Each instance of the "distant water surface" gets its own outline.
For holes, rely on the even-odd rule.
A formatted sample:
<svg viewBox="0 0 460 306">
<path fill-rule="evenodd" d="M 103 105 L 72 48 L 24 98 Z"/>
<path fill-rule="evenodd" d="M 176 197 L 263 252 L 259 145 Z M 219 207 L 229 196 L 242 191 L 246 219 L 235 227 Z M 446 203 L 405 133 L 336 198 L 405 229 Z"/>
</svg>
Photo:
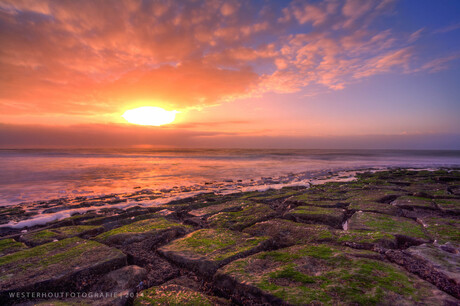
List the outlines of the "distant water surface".
<svg viewBox="0 0 460 306">
<path fill-rule="evenodd" d="M 139 149 L 102 149 L 20 150 L 0 150 L 0 205 L 9 205 L 24 202 L 57 198 L 130 192 L 136 189 L 173 190 L 203 190 L 223 187 L 238 190 L 245 187 L 260 184 L 291 184 L 329 172 L 377 167 L 414 167 L 419 168 L 432 167 L 460 167 L 460 151 L 400 151 L 378 150 L 256 150 L 218 149 L 214 150 L 198 149 L 153 150 Z"/>
</svg>

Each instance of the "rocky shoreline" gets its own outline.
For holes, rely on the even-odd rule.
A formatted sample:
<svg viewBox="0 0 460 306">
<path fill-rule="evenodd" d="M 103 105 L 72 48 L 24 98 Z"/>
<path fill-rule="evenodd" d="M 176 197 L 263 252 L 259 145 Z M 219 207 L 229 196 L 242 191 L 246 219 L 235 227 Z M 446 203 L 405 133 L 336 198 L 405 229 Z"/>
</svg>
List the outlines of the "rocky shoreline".
<svg viewBox="0 0 460 306">
<path fill-rule="evenodd" d="M 460 305 L 460 170 L 419 171 L 394 169 L 380 172 L 364 172 L 357 174 L 357 180 L 348 182 L 332 182 L 310 187 L 289 187 L 278 190 L 256 191 L 222 195 L 206 193 L 151 207 L 135 206 L 124 209 L 103 206 L 117 201 L 115 196 L 96 200 L 104 209 L 76 214 L 64 219 L 26 228 L 1 227 L 0 232 L 0 303 L 31 305 L 178 305 L 245 305 L 268 304 L 301 305 L 319 304 L 376 305 Z M 20 220 L 27 213 L 20 206 L 0 208 L 0 221 Z M 57 200 L 40 204 L 48 209 L 60 210 Z M 140 191 L 135 197 L 152 199 L 156 194 L 145 194 Z"/>
</svg>

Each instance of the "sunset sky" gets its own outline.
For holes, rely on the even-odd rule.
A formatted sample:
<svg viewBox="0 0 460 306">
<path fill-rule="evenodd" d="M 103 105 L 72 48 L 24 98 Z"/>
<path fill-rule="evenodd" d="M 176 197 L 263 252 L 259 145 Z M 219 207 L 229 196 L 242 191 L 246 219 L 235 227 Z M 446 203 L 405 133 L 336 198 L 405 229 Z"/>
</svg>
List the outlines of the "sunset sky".
<svg viewBox="0 0 460 306">
<path fill-rule="evenodd" d="M 460 149 L 460 0 L 409 0 L 285 1 L 150 1 L 0 0 L 0 147 L 150 147 L 341 148 Z M 122 116 L 125 111 L 142 106 L 154 106 L 178 112 L 173 123 L 156 127 L 130 124 Z"/>
</svg>

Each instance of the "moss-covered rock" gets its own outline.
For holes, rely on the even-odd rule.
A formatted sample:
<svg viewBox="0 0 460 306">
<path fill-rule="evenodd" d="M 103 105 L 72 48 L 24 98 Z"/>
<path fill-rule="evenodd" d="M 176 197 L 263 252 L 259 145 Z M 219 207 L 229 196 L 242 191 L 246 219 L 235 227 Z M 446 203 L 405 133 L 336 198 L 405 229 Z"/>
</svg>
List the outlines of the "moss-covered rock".
<svg viewBox="0 0 460 306">
<path fill-rule="evenodd" d="M 30 246 L 35 246 L 54 241 L 77 236 L 91 235 L 92 234 L 94 235 L 103 231 L 103 228 L 98 226 L 80 225 L 75 226 L 68 226 L 31 232 L 21 236 L 20 240 Z"/>
<path fill-rule="evenodd" d="M 356 212 L 350 219 L 348 223 L 348 229 L 359 231 L 368 231 L 385 233 L 394 235 L 399 237 L 403 237 L 412 241 L 417 244 L 418 243 L 426 242 L 430 239 L 425 233 L 421 225 L 407 218 L 393 216 L 368 212 Z"/>
<path fill-rule="evenodd" d="M 347 192 L 349 202 L 375 202 L 384 204 L 388 204 L 406 193 L 402 191 L 395 190 L 391 188 L 387 189 L 383 188 L 383 186 L 375 187 L 371 188 L 361 189 L 354 190 Z"/>
<path fill-rule="evenodd" d="M 249 203 L 246 201 L 231 201 L 227 202 L 214 205 L 210 205 L 202 208 L 196 209 L 190 211 L 189 214 L 196 217 L 203 217 L 210 216 L 217 213 L 222 212 L 227 212 L 236 211 L 240 210 L 242 206 L 246 205 Z"/>
<path fill-rule="evenodd" d="M 310 189 L 306 190 L 303 194 L 290 197 L 288 201 L 295 203 L 299 205 L 313 205 L 322 206 L 326 205 L 330 206 L 334 206 L 338 203 L 342 202 L 346 202 L 349 197 L 346 193 L 346 190 L 335 190 L 321 186 L 314 186 Z M 317 203 L 322 202 L 324 203 Z"/>
<path fill-rule="evenodd" d="M 13 239 L 9 238 L 5 239 L 0 240 L 0 256 L 6 255 L 12 253 L 26 249 L 27 249 L 27 247 L 24 243 L 18 242 Z"/>
<path fill-rule="evenodd" d="M 375 247 L 392 248 L 398 248 L 398 239 L 393 235 L 383 232 L 358 231 L 352 230 L 347 231 L 336 231 L 335 233 L 336 237 L 333 241 L 336 243 L 341 244 L 355 248 L 362 249 L 374 249 Z"/>
<path fill-rule="evenodd" d="M 144 213 L 138 215 L 138 211 L 133 212 L 118 214 L 107 216 L 101 216 L 83 221 L 81 224 L 86 225 L 103 225 L 103 227 L 107 229 L 111 229 L 132 223 L 138 221 L 155 218 L 161 216 L 157 213 Z"/>
<path fill-rule="evenodd" d="M 299 206 L 292 210 L 291 210 L 284 214 L 284 218 L 296 221 L 296 222 L 315 223 L 320 223 L 324 224 L 329 225 L 336 228 L 342 228 L 342 223 L 344 219 L 345 215 L 345 210 L 338 208 L 327 208 L 312 206 Z"/>
<path fill-rule="evenodd" d="M 422 224 L 429 235 L 437 242 L 442 244 L 443 243 L 450 242 L 460 246 L 460 220 L 456 219 L 452 219 L 441 217 L 431 216 L 420 218 Z"/>
<path fill-rule="evenodd" d="M 94 238 L 97 241 L 111 245 L 126 245 L 137 242 L 140 242 L 147 239 L 151 240 L 155 240 L 158 242 L 162 242 L 167 239 L 171 239 L 180 235 L 182 235 L 191 230 L 190 226 L 171 221 L 161 217 L 160 218 L 156 218 L 138 221 L 106 232 L 99 235 Z"/>
<path fill-rule="evenodd" d="M 158 249 L 159 253 L 180 265 L 197 271 L 202 274 L 210 275 L 221 266 L 241 256 L 247 255 L 265 249 L 270 242 L 268 237 L 253 237 L 248 234 L 233 231 L 225 229 L 203 229 L 191 233 L 180 239 L 174 241 Z"/>
<path fill-rule="evenodd" d="M 276 215 L 276 212 L 267 205 L 254 203 L 250 203 L 241 207 L 241 210 L 237 211 L 227 212 L 221 212 L 216 214 L 212 216 L 207 219 L 211 227 L 215 227 L 226 228 L 234 230 L 240 230 L 244 228 L 254 224 L 257 222 L 265 220 Z"/>
<path fill-rule="evenodd" d="M 443 211 L 447 213 L 453 214 L 460 215 L 460 199 L 436 199 L 435 202 L 438 207 Z"/>
<path fill-rule="evenodd" d="M 178 285 L 171 284 L 169 285 L 157 286 L 140 292 L 138 297 L 134 301 L 133 305 L 183 305 L 196 306 L 230 305 L 229 301 L 202 293 L 198 291 Z"/>
<path fill-rule="evenodd" d="M 275 201 L 280 201 L 297 194 L 301 192 L 298 187 L 286 187 L 279 189 L 270 189 L 266 191 L 261 191 L 247 192 L 240 196 L 240 199 L 249 199 L 256 202 L 269 203 Z"/>
<path fill-rule="evenodd" d="M 265 236 L 270 237 L 275 241 L 278 246 L 290 246 L 296 244 L 303 244 L 314 241 L 330 241 L 335 239 L 335 230 L 330 226 L 322 224 L 306 224 L 283 219 L 274 219 L 257 223 L 243 230 L 243 233 L 247 233 L 251 235 L 260 237 Z"/>
<path fill-rule="evenodd" d="M 346 245 L 362 249 L 373 249 L 374 247 L 397 248 L 397 243 L 396 239 L 393 235 L 379 232 L 359 231 L 349 231 L 337 230 L 329 226 L 321 224 L 305 224 L 282 219 L 273 219 L 267 221 L 258 223 L 250 227 L 246 228 L 243 232 L 256 236 L 267 236 L 272 238 L 274 243 L 278 247 L 283 247 L 314 242 L 327 242 L 331 244 L 335 244 Z"/>
<path fill-rule="evenodd" d="M 412 209 L 416 208 L 423 209 L 428 209 L 433 210 L 437 209 L 432 199 L 427 198 L 423 197 L 413 196 L 403 196 L 396 199 L 396 200 L 392 202 L 392 205 L 402 208 L 407 209 Z"/>
<path fill-rule="evenodd" d="M 348 210 L 359 211 L 373 212 L 392 215 L 397 216 L 397 215 L 401 215 L 401 211 L 399 208 L 389 204 L 369 201 L 355 201 L 353 200 L 347 208 Z"/>
<path fill-rule="evenodd" d="M 454 302 L 453 299 L 430 284 L 420 280 L 394 265 L 377 260 L 378 256 L 372 252 L 333 247 L 325 244 L 321 245 L 309 244 L 256 254 L 249 257 L 237 260 L 219 269 L 215 276 L 216 284 L 226 290 L 257 297 L 259 303 L 305 305 L 313 304 L 334 305 L 338 304 L 359 305 L 369 305 L 382 304 L 389 305 L 422 303 L 440 305 L 447 301 Z"/>
<path fill-rule="evenodd" d="M 101 274 L 120 267 L 126 265 L 126 256 L 121 251 L 104 245 L 94 241 L 89 241 L 75 237 L 49 243 L 0 257 L 0 300 L 4 300 L 8 297 L 7 293 L 11 291 L 30 291 L 41 292 L 65 289 L 80 288 L 79 280 L 93 274 Z"/>
<path fill-rule="evenodd" d="M 295 222 L 283 219 L 273 219 L 266 221 L 257 223 L 254 225 L 243 230 L 243 232 L 251 235 L 260 237 L 263 236 L 271 237 L 277 246 L 291 246 L 297 244 L 304 244 L 309 242 L 328 241 L 334 241 L 337 237 L 334 229 L 327 225 L 319 224 L 308 224 Z"/>
<path fill-rule="evenodd" d="M 40 230 L 42 231 L 31 232 L 24 235 L 19 238 L 20 240 L 21 241 L 31 246 L 36 246 L 58 240 L 59 236 L 60 235 L 55 232 L 50 230 Z"/>
</svg>

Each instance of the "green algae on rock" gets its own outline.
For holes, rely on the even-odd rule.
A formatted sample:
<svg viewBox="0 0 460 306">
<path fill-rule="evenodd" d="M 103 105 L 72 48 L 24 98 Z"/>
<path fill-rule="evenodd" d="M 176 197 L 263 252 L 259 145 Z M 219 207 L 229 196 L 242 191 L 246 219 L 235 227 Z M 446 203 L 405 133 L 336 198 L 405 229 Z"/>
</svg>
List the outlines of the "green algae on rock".
<svg viewBox="0 0 460 306">
<path fill-rule="evenodd" d="M 24 243 L 15 241 L 14 239 L 8 238 L 0 240 L 0 256 L 6 255 L 12 253 L 26 249 L 27 249 L 27 247 Z"/>
<path fill-rule="evenodd" d="M 407 209 L 415 209 L 413 208 L 428 209 L 434 210 L 437 208 L 436 207 L 432 199 L 427 198 L 423 197 L 413 196 L 402 196 L 392 202 L 392 205 L 402 208 Z"/>
<path fill-rule="evenodd" d="M 227 212 L 236 211 L 240 210 L 243 205 L 247 205 L 249 201 L 228 201 L 230 202 L 221 203 L 213 205 L 210 205 L 202 208 L 196 209 L 190 211 L 189 214 L 193 216 L 200 217 L 210 216 L 217 213 L 222 212 Z"/>
<path fill-rule="evenodd" d="M 374 231 L 381 232 L 411 239 L 415 241 L 425 242 L 430 240 L 424 232 L 421 225 L 407 218 L 400 217 L 368 212 L 356 212 L 350 219 L 348 225 L 348 229 L 362 231 Z"/>
<path fill-rule="evenodd" d="M 294 195 L 299 194 L 299 188 L 305 189 L 305 187 L 284 187 L 280 189 L 270 189 L 266 191 L 256 191 L 244 193 L 239 199 L 250 199 L 251 201 L 264 203 L 283 200 Z"/>
<path fill-rule="evenodd" d="M 207 219 L 211 227 L 215 227 L 226 228 L 234 230 L 240 230 L 244 228 L 254 224 L 257 222 L 265 220 L 276 215 L 276 212 L 268 206 L 264 204 L 259 204 L 247 204 L 241 207 L 241 210 L 228 212 L 221 212 L 216 214 L 212 216 Z"/>
<path fill-rule="evenodd" d="M 342 224 L 345 216 L 345 210 L 338 208 L 327 208 L 312 206 L 299 206 L 285 213 L 284 217 L 293 220 L 297 222 L 316 223 L 320 223 L 329 225 L 336 228 L 342 228 Z"/>
<path fill-rule="evenodd" d="M 387 214 L 396 216 L 401 215 L 401 209 L 392 205 L 388 204 L 368 201 L 356 201 L 352 200 L 350 204 L 347 208 L 347 209 L 355 211 L 375 212 L 378 213 Z"/>
<path fill-rule="evenodd" d="M 36 246 L 54 241 L 54 240 L 58 240 L 59 236 L 60 235 L 55 232 L 50 230 L 42 230 L 40 231 L 28 233 L 24 235 L 19 238 L 22 242 L 26 243 L 31 246 Z"/>
<path fill-rule="evenodd" d="M 453 298 L 442 292 L 430 284 L 420 280 L 394 265 L 376 260 L 376 256 L 373 252 L 334 247 L 325 244 L 319 245 L 309 244 L 256 254 L 233 262 L 219 269 L 214 278 L 217 285 L 223 288 L 231 288 L 241 294 L 248 294 L 259 297 L 258 302 L 276 304 L 286 303 L 296 305 L 319 304 L 329 305 L 342 304 L 362 305 L 377 304 L 384 304 L 393 305 L 401 303 L 423 303 L 441 305 L 447 301 L 454 302 Z"/>
<path fill-rule="evenodd" d="M 26 290 L 89 290 L 118 291 L 119 285 L 130 292 L 136 292 L 138 281 L 142 278 L 144 289 L 153 286 L 146 299 L 137 300 L 138 303 L 185 303 L 186 299 L 193 304 L 225 304 L 229 300 L 222 300 L 211 295 L 218 294 L 237 304 L 323 304 L 370 305 L 458 304 L 458 276 L 460 245 L 460 222 L 457 208 L 460 200 L 459 171 L 412 171 L 397 169 L 382 172 L 357 174 L 358 180 L 314 185 L 307 189 L 298 188 L 239 193 L 227 195 L 203 194 L 148 208 L 110 209 L 92 212 L 34 227 L 24 234 L 17 228 L 3 228 L 0 233 L 5 238 L 0 241 L 0 262 L 11 255 L 20 261 L 7 263 L 14 272 L 0 269 L 0 287 L 13 282 L 10 273 L 20 275 L 16 286 L 30 286 Z M 141 266 L 145 273 L 124 285 L 133 266 L 112 271 L 98 259 L 90 252 L 80 252 L 77 247 L 69 246 L 68 250 L 56 251 L 48 246 L 64 243 L 67 239 L 24 250 L 14 248 L 25 247 L 10 238 L 25 236 L 42 235 L 40 243 L 75 235 L 85 238 L 96 234 L 83 234 L 83 228 L 75 225 L 100 225 L 105 232 L 84 243 L 99 241 L 122 250 L 131 265 Z M 72 299 L 60 301 L 66 305 L 82 303 L 113 305 L 114 299 L 98 300 Z M 40 266 L 45 266 L 51 283 L 47 285 L 35 279 L 42 271 Z M 67 259 L 76 257 L 69 264 L 89 268 L 84 272 L 73 274 L 72 267 L 67 267 Z M 21 209 L 13 208 L 4 212 L 16 218 Z M 67 274 L 57 283 L 58 271 Z M 0 288 L 0 298 L 9 291 Z M 34 260 L 23 257 L 26 251 Z M 23 276 L 28 270 L 37 274 Z M 97 245 L 113 250 L 105 245 Z"/>
<path fill-rule="evenodd" d="M 450 242 L 460 246 L 460 219 L 453 219 L 442 217 L 429 216 L 427 217 L 420 217 L 421 222 L 424 226 L 424 228 L 427 232 L 435 241 L 439 243 L 443 243 Z"/>
<path fill-rule="evenodd" d="M 435 202 L 438 207 L 444 212 L 453 214 L 460 215 L 460 199 L 436 199 Z"/>
<path fill-rule="evenodd" d="M 347 245 L 362 249 L 372 249 L 376 247 L 394 248 L 398 245 L 396 239 L 393 235 L 380 232 L 354 231 L 349 231 L 337 230 L 329 226 L 321 224 L 308 224 L 295 222 L 283 219 L 273 219 L 267 221 L 261 222 L 254 225 L 243 230 L 243 232 L 256 236 L 268 236 L 272 238 L 274 244 L 278 247 L 283 247 L 314 242 L 327 242 L 332 244 Z"/>
<path fill-rule="evenodd" d="M 54 289 L 78 287 L 78 279 L 93 273 L 98 274 L 102 274 L 126 265 L 126 255 L 120 251 L 94 241 L 85 240 L 75 237 L 49 243 L 0 257 L 0 299 L 4 299 L 8 292 L 13 291 L 30 291 L 41 292 L 54 290 Z"/>
<path fill-rule="evenodd" d="M 192 228 L 189 226 L 174 222 L 161 217 L 151 219 L 143 220 L 119 227 L 99 235 L 94 238 L 97 241 L 112 245 L 127 245 L 136 242 L 140 242 L 146 239 L 158 238 L 158 240 L 163 240 L 163 236 L 166 235 L 171 238 L 184 234 Z"/>
<path fill-rule="evenodd" d="M 330 226 L 321 224 L 305 224 L 283 219 L 272 219 L 267 221 L 257 223 L 243 230 L 243 232 L 256 236 L 267 236 L 272 238 L 277 246 L 290 246 L 296 244 L 304 244 L 309 242 L 330 241 L 336 239 L 335 231 Z"/>
<path fill-rule="evenodd" d="M 74 226 L 68 226 L 49 229 L 33 232 L 28 233 L 20 237 L 20 240 L 28 245 L 35 246 L 54 241 L 77 236 L 82 236 L 86 234 L 96 234 L 102 232 L 103 228 L 98 226 L 80 225 Z"/>
<path fill-rule="evenodd" d="M 268 237 L 254 237 L 247 234 L 224 229 L 202 229 L 191 233 L 182 238 L 176 240 L 158 249 L 159 253 L 180 265 L 197 271 L 202 274 L 210 275 L 221 266 L 241 256 L 244 256 L 265 249 L 270 242 Z"/>
</svg>

